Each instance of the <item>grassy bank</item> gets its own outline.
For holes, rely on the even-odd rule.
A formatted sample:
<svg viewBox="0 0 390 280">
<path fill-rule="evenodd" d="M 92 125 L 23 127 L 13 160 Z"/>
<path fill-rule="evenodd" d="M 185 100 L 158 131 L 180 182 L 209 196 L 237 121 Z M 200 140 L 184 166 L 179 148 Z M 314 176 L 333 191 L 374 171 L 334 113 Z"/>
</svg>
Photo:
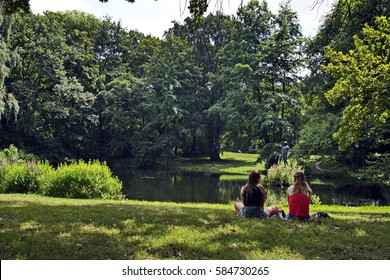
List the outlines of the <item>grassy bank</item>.
<svg viewBox="0 0 390 280">
<path fill-rule="evenodd" d="M 188 158 L 179 158 L 173 161 L 171 168 L 176 170 L 196 172 L 214 173 L 223 174 L 221 178 L 223 180 L 227 180 L 230 178 L 234 179 L 241 178 L 246 180 L 251 170 L 255 169 L 265 171 L 264 163 L 257 163 L 258 154 L 233 153 L 234 152 L 225 152 L 220 156 L 222 161 L 210 161 L 208 157 Z"/>
<path fill-rule="evenodd" d="M 311 211 L 327 211 L 334 218 L 323 219 L 321 223 L 310 223 L 288 222 L 280 220 L 253 220 L 239 217 L 235 214 L 232 205 L 146 202 L 136 201 L 85 200 L 51 198 L 33 195 L 7 194 L 0 194 L 0 259 L 120 259 L 247 259 L 389 259 L 390 245 L 390 207 L 368 207 L 312 206 Z"/>
</svg>

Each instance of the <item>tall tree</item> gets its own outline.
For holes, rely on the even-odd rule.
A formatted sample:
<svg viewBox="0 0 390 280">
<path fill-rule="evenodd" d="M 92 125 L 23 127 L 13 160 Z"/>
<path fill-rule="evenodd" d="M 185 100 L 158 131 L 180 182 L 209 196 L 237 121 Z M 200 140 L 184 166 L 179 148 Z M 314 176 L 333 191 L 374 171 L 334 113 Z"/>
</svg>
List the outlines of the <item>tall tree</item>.
<svg viewBox="0 0 390 280">
<path fill-rule="evenodd" d="M 297 99 L 299 98 L 297 90 L 294 86 L 299 80 L 299 71 L 302 70 L 302 58 L 301 51 L 303 42 L 297 13 L 291 9 L 289 1 L 281 4 L 278 13 L 275 17 L 275 27 L 269 40 L 267 40 L 264 50 L 264 54 L 260 65 L 265 69 L 264 90 L 268 92 L 261 107 L 259 114 L 263 116 L 260 120 L 262 129 L 267 129 L 269 141 L 276 142 L 281 142 L 284 140 L 293 140 L 298 127 L 296 122 L 298 115 Z"/>
<path fill-rule="evenodd" d="M 49 13 L 43 16 L 28 14 L 16 14 L 10 37 L 10 48 L 20 56 L 20 63 L 12 69 L 11 73 L 7 79 L 7 86 L 13 93 L 20 106 L 18 121 L 8 125 L 13 129 L 12 134 L 15 138 L 10 143 L 17 143 L 26 138 L 44 153 L 52 153 L 53 157 L 68 155 L 84 156 L 90 139 L 87 132 L 91 125 L 96 125 L 96 118 L 91 109 L 95 98 L 78 82 L 78 76 L 82 77 L 82 73 L 72 73 L 66 69 L 66 61 L 71 56 L 72 48 L 66 43 L 66 34 L 61 24 L 53 13 Z M 66 131 L 71 128 L 72 132 Z"/>
<path fill-rule="evenodd" d="M 196 107 L 199 73 L 192 51 L 187 42 L 174 35 L 170 34 L 162 44 L 161 48 L 151 59 L 145 66 L 146 75 L 145 86 L 145 91 L 147 94 L 147 99 L 144 105 L 148 113 L 146 123 L 139 135 L 134 151 L 138 158 L 151 159 L 163 158 L 168 159 L 175 155 L 179 147 L 182 147 L 180 142 L 184 140 L 190 128 L 189 126 L 194 115 L 193 113 Z"/>
<path fill-rule="evenodd" d="M 347 103 L 343 102 L 336 103 L 334 102 L 330 103 L 324 94 L 333 88 L 337 80 L 333 77 L 324 73 L 320 68 L 320 65 L 329 63 L 328 57 L 324 55 L 326 46 L 330 46 L 334 51 L 339 52 L 348 53 L 349 50 L 354 48 L 354 41 L 353 36 L 357 35 L 361 37 L 364 24 L 374 25 L 375 18 L 382 15 L 389 16 L 390 11 L 388 8 L 390 4 L 389 0 L 369 0 L 365 1 L 361 0 L 354 1 L 346 0 L 338 0 L 334 4 L 330 12 L 325 16 L 323 21 L 316 36 L 308 41 L 306 50 L 307 60 L 307 65 L 310 70 L 310 75 L 307 77 L 302 85 L 302 89 L 304 96 L 305 111 L 308 118 L 313 115 L 320 116 L 324 114 L 331 113 L 341 121 L 341 117 Z M 344 157 L 354 158 L 354 163 L 363 162 L 363 157 L 368 151 L 374 147 L 374 141 L 366 139 L 364 143 L 348 148 L 342 153 Z M 334 127 L 333 132 L 337 131 L 338 127 Z M 334 140 L 328 139 L 327 143 Z M 325 134 L 320 136 L 322 137 L 329 134 Z"/>
<path fill-rule="evenodd" d="M 106 85 L 106 90 L 101 92 L 102 97 L 104 101 L 102 116 L 101 120 L 103 121 L 102 126 L 105 132 L 106 138 L 103 145 L 105 154 L 112 158 L 129 158 L 133 156 L 132 149 L 132 145 L 135 133 L 139 132 L 145 124 L 146 113 L 143 107 L 146 96 L 141 92 L 142 82 L 130 73 L 117 73 L 115 78 Z"/>
<path fill-rule="evenodd" d="M 363 29 L 363 34 L 361 39 L 356 34 L 354 37 L 355 48 L 346 54 L 336 51 L 330 47 L 326 47 L 326 55 L 330 62 L 322 67 L 325 72 L 332 75 L 336 80 L 336 85 L 325 95 L 332 104 L 345 103 L 348 105 L 344 109 L 340 127 L 335 136 L 342 150 L 365 138 L 373 138 L 378 139 L 378 132 L 379 128 L 387 124 L 390 116 L 390 97 L 389 93 L 390 75 L 389 61 L 390 55 L 390 20 L 385 17 L 378 17 L 376 21 L 376 28 L 366 25 Z"/>
<path fill-rule="evenodd" d="M 199 21 L 188 18 L 183 26 L 176 23 L 170 32 L 187 40 L 192 47 L 196 58 L 196 62 L 200 70 L 200 77 L 198 83 L 198 92 L 196 96 L 197 102 L 197 118 L 193 119 L 192 140 L 192 146 L 191 151 L 193 154 L 197 152 L 209 154 L 211 160 L 219 160 L 219 154 L 220 138 L 223 128 L 223 123 L 220 114 L 214 110 L 208 110 L 220 100 L 223 94 L 223 90 L 217 86 L 214 86 L 211 81 L 213 75 L 217 72 L 219 67 L 217 56 L 219 50 L 229 42 L 231 33 L 233 28 L 231 18 L 217 12 L 216 16 L 211 14 Z"/>
<path fill-rule="evenodd" d="M 253 121 L 256 117 L 257 108 L 262 101 L 264 92 L 260 89 L 265 77 L 264 68 L 260 66 L 262 62 L 263 55 L 266 42 L 270 39 L 272 28 L 272 15 L 266 2 L 251 1 L 247 5 L 240 8 L 236 16 L 232 25 L 232 30 L 231 39 L 217 54 L 219 64 L 219 68 L 217 72 L 213 77 L 213 83 L 214 87 L 224 92 L 223 96 L 212 110 L 219 111 L 225 123 L 225 129 L 223 135 L 223 144 L 228 148 L 236 150 L 249 151 L 255 149 L 256 144 L 262 143 L 262 137 L 259 137 L 258 128 Z"/>
</svg>

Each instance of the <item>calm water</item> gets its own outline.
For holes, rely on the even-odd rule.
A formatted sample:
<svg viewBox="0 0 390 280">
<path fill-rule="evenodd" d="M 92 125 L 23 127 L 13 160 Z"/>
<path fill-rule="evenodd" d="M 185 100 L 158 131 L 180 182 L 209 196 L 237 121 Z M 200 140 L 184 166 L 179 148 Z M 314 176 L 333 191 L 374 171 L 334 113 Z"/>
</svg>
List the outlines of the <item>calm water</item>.
<svg viewBox="0 0 390 280">
<path fill-rule="evenodd" d="M 158 201 L 191 202 L 226 203 L 239 200 L 239 193 L 240 187 L 246 183 L 246 178 L 231 180 L 221 180 L 219 175 L 213 175 L 197 173 L 177 173 L 149 170 L 114 170 L 114 172 L 123 183 L 123 192 L 128 199 Z M 318 179 L 310 179 L 309 182 L 315 194 L 319 196 L 322 204 L 359 205 L 390 205 L 390 192 L 389 187 L 372 184 L 363 184 L 359 181 L 352 184 L 328 180 L 326 183 Z M 285 189 L 279 188 L 271 188 L 272 192 L 277 196 L 285 193 Z"/>
</svg>

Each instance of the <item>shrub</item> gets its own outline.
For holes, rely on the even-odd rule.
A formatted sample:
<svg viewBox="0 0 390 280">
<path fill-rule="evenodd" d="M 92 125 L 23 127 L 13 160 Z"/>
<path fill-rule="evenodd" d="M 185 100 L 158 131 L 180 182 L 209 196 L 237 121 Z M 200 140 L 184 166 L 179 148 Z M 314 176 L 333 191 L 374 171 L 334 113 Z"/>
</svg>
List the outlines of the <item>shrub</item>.
<svg viewBox="0 0 390 280">
<path fill-rule="evenodd" d="M 0 159 L 0 193 L 4 192 L 5 184 L 4 186 L 5 180 L 6 168 L 6 164 L 4 160 L 2 159 Z"/>
<path fill-rule="evenodd" d="M 119 179 L 113 176 L 111 171 L 107 165 L 98 161 L 90 161 L 87 163 L 81 161 L 68 165 L 60 165 L 58 169 L 54 172 L 51 172 L 47 179 L 45 187 L 45 194 L 50 196 L 70 198 L 120 198 L 121 196 L 122 183 Z"/>
<path fill-rule="evenodd" d="M 43 181 L 38 178 L 43 174 L 48 170 L 52 168 L 46 163 L 36 163 L 32 161 L 28 162 L 19 161 L 14 163 L 13 162 L 9 163 L 2 161 L 2 163 L 0 166 L 0 181 L 1 179 L 0 188 L 1 192 L 12 193 L 37 193 L 41 192 L 41 183 Z"/>
<path fill-rule="evenodd" d="M 296 171 L 292 172 L 291 168 L 280 167 L 276 165 L 271 166 L 267 171 L 267 176 L 265 180 L 266 184 L 266 185 L 273 186 L 287 186 L 292 184 L 293 182 L 293 173 Z"/>
<path fill-rule="evenodd" d="M 36 161 L 36 156 L 32 154 L 29 154 L 23 151 L 24 150 L 19 150 L 17 147 L 12 144 L 7 148 L 6 148 L 1 151 L 0 152 L 0 159 L 3 161 L 13 162 L 22 161 Z"/>
<path fill-rule="evenodd" d="M 267 176 L 265 179 L 265 184 L 271 186 L 288 186 L 292 184 L 293 182 L 293 176 L 295 172 L 303 169 L 298 166 L 293 165 L 292 167 L 280 167 L 276 165 L 272 165 L 267 171 Z"/>
<path fill-rule="evenodd" d="M 321 205 L 322 203 L 319 196 L 314 194 L 311 196 L 311 199 L 310 204 L 317 205 Z"/>
</svg>

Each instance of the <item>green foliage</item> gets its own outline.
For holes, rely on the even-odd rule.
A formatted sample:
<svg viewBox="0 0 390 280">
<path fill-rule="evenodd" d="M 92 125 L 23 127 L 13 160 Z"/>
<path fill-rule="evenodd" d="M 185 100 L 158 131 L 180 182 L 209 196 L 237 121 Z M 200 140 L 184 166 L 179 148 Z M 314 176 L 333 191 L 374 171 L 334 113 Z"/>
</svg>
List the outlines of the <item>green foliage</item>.
<svg viewBox="0 0 390 280">
<path fill-rule="evenodd" d="M 208 5 L 209 2 L 206 0 L 190 0 L 188 9 L 189 9 L 191 14 L 194 16 L 195 20 L 195 21 L 199 21 L 202 17 L 205 12 L 207 11 Z"/>
<path fill-rule="evenodd" d="M 142 126 L 143 111 L 141 108 L 144 98 L 139 90 L 140 82 L 137 78 L 129 74 L 122 74 L 106 85 L 106 91 L 102 92 L 106 105 L 103 112 L 104 119 L 103 123 L 105 130 L 108 134 L 109 140 L 107 147 L 108 153 L 110 157 L 132 156 L 130 152 L 132 147 L 131 142 L 134 135 Z"/>
<path fill-rule="evenodd" d="M 376 19 L 376 29 L 368 25 L 363 28 L 363 33 L 362 38 L 354 36 L 355 48 L 346 54 L 336 51 L 330 47 L 326 47 L 326 57 L 331 61 L 321 67 L 325 72 L 332 75 L 337 81 L 333 88 L 326 93 L 326 97 L 332 105 L 346 102 L 347 104 L 343 112 L 339 129 L 334 135 L 338 142 L 341 151 L 361 140 L 377 136 L 378 129 L 386 124 L 390 116 L 390 98 L 388 92 L 388 85 L 390 81 L 390 70 L 389 66 L 390 50 L 390 19 L 383 16 Z"/>
<path fill-rule="evenodd" d="M 26 12 L 30 12 L 30 0 L 17 0 L 19 1 L 11 0 L 4 0 L 2 4 L 1 2 L 0 9 L 1 9 L 0 12 L 1 13 L 5 15 L 10 15 L 17 12 L 22 11 Z"/>
<path fill-rule="evenodd" d="M 81 160 L 76 163 L 72 163 L 69 165 L 61 164 L 58 169 L 52 168 L 48 162 L 36 162 L 32 160 L 33 156 L 25 153 L 17 149 L 14 145 L 10 145 L 10 147 L 0 152 L 0 192 L 9 193 L 32 193 L 53 196 L 76 198 L 120 198 L 121 194 L 122 184 L 118 178 L 114 177 L 111 171 L 105 162 L 101 163 L 98 161 L 90 161 L 87 163 Z"/>
<path fill-rule="evenodd" d="M 288 1 L 280 5 L 278 12 L 273 15 L 266 1 L 248 1 L 247 5 L 242 5 L 234 17 L 219 13 L 185 19 L 183 24 L 175 22 L 162 40 L 124 29 L 119 22 L 114 22 L 108 17 L 101 19 L 78 11 L 58 12 L 46 12 L 42 14 L 18 13 L 1 19 L 0 68 L 0 146 L 16 143 L 55 163 L 62 162 L 64 157 L 81 158 L 129 158 L 141 166 L 149 167 L 178 155 L 206 155 L 215 160 L 220 159 L 219 149 L 222 144 L 225 150 L 263 153 L 268 168 L 279 155 L 280 148 L 268 149 L 272 144 L 286 140 L 297 145 L 296 154 L 300 157 L 313 152 L 331 155 L 337 145 L 331 136 L 339 126 L 338 115 L 345 105 L 360 105 L 351 109 L 347 106 L 341 128 L 349 126 L 350 131 L 361 125 L 359 133 L 366 141 L 363 152 L 369 152 L 386 133 L 376 131 L 380 125 L 388 126 L 386 90 L 388 72 L 386 58 L 379 55 L 388 55 L 388 24 L 380 23 L 383 27 L 373 30 L 361 27 L 367 22 L 373 27 L 373 19 L 380 13 L 387 15 L 390 10 L 385 8 L 389 1 L 361 0 L 351 1 L 339 0 L 327 17 L 316 40 L 308 47 L 310 68 L 313 73 L 303 87 L 299 87 L 299 70 L 302 65 L 302 37 L 297 14 L 292 10 Z M 340 92 L 346 99 L 334 97 L 337 106 L 331 107 L 322 94 L 333 86 L 333 81 L 318 70 L 318 66 L 328 58 L 322 56 L 324 46 L 331 45 L 334 52 L 352 49 L 354 34 L 362 34 L 348 57 L 347 70 L 358 70 L 358 76 L 351 72 L 350 76 L 361 81 L 351 80 L 351 88 L 339 86 L 349 92 Z M 189 1 L 187 6 L 193 8 L 194 15 L 207 9 L 208 1 Z M 13 9 L 18 5 L 28 7 L 28 1 L 4 1 Z M 347 133 L 338 133 L 350 141 L 353 137 Z M 348 72 L 341 68 L 336 70 L 347 76 Z M 350 154 L 361 153 L 352 147 Z M 335 115 L 318 113 L 318 109 Z"/>
<path fill-rule="evenodd" d="M 10 144 L 8 148 L 6 148 L 1 151 L 0 152 L 0 160 L 12 162 L 15 162 L 19 160 L 26 161 L 32 161 L 37 160 L 37 157 L 34 155 L 26 152 L 17 148 L 14 144 Z"/>
<path fill-rule="evenodd" d="M 259 155 L 259 157 L 257 161 L 261 162 L 265 162 L 265 165 L 266 169 L 272 168 L 270 167 L 278 164 L 281 156 L 281 153 L 283 145 L 279 143 L 275 143 L 273 142 L 265 145 L 262 149 Z"/>
<path fill-rule="evenodd" d="M 112 173 L 108 166 L 104 162 L 94 161 L 85 162 L 80 160 L 79 162 L 70 164 L 70 165 L 61 164 L 55 172 L 51 172 L 47 179 L 44 190 L 44 194 L 49 196 L 71 198 L 108 198 L 113 199 L 121 197 L 122 184 Z"/>
<path fill-rule="evenodd" d="M 376 153 L 368 156 L 366 162 L 366 168 L 361 170 L 358 174 L 360 178 L 366 178 L 372 180 L 378 181 L 388 185 L 390 185 L 390 153 Z"/>
<path fill-rule="evenodd" d="M 3 149 L 0 153 L 0 192 L 13 193 L 36 193 L 40 191 L 40 185 L 38 180 L 38 176 L 41 172 L 41 169 L 46 169 L 45 163 L 35 163 L 36 159 L 34 155 L 25 153 L 23 150 L 19 150 L 15 145 L 11 144 L 8 148 Z"/>
<path fill-rule="evenodd" d="M 333 138 L 333 134 L 337 131 L 339 119 L 334 115 L 330 113 L 324 113 L 318 112 L 318 113 L 309 117 L 308 120 L 300 132 L 300 137 L 298 143 L 294 147 L 292 151 L 292 156 L 297 160 L 308 159 L 312 155 L 335 155 L 337 152 L 337 142 Z"/>
<path fill-rule="evenodd" d="M 267 198 L 265 204 L 266 207 L 271 205 L 276 206 L 277 206 L 286 212 L 288 211 L 288 202 L 287 195 L 285 191 L 286 190 L 281 190 L 281 192 L 277 193 L 278 192 L 273 189 L 269 188 L 267 190 Z"/>
<path fill-rule="evenodd" d="M 298 171 L 302 170 L 302 168 L 296 165 L 295 165 L 291 167 L 280 167 L 276 165 L 272 165 L 267 171 L 267 176 L 265 180 L 265 184 L 267 185 L 274 186 L 288 186 L 292 184 L 293 184 L 293 176 L 296 171 Z"/>
<path fill-rule="evenodd" d="M 314 193 L 311 197 L 311 199 L 310 203 L 314 205 L 322 205 L 322 203 L 319 196 L 315 194 Z"/>
<path fill-rule="evenodd" d="M 43 193 L 43 183 L 45 182 L 44 178 L 52 169 L 48 163 L 44 162 L 40 162 L 36 163 L 33 161 L 29 161 L 25 162 L 21 160 L 16 162 L 12 161 L 4 161 L 0 160 L 0 192 L 9 193 Z"/>
</svg>

